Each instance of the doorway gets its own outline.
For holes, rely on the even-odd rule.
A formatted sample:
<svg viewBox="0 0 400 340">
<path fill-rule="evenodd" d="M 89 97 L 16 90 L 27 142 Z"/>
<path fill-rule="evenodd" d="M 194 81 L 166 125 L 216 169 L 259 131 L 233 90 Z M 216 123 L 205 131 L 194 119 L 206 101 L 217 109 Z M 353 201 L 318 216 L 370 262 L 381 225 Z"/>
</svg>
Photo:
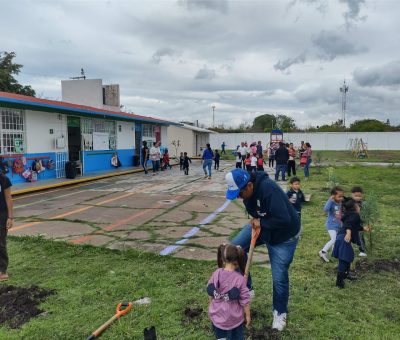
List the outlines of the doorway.
<svg viewBox="0 0 400 340">
<path fill-rule="evenodd" d="M 81 145 L 81 135 L 80 118 L 78 117 L 73 117 L 69 116 L 67 117 L 68 139 L 68 149 L 69 161 L 80 161 Z"/>
</svg>

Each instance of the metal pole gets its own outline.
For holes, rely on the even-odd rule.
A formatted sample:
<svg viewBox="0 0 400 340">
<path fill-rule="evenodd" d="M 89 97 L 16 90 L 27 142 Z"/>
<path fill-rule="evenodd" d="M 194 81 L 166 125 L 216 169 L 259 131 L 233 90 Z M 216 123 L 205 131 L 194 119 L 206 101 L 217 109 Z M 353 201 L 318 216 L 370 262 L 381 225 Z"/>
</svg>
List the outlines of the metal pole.
<svg viewBox="0 0 400 340">
<path fill-rule="evenodd" d="M 346 84 L 345 79 L 342 87 L 340 87 L 340 92 L 342 92 L 342 121 L 343 127 L 346 127 L 346 95 L 349 90 L 349 88 Z"/>
<path fill-rule="evenodd" d="M 213 113 L 213 129 L 215 126 L 215 118 L 214 111 L 216 107 L 216 106 L 213 105 L 212 107 Z"/>
</svg>

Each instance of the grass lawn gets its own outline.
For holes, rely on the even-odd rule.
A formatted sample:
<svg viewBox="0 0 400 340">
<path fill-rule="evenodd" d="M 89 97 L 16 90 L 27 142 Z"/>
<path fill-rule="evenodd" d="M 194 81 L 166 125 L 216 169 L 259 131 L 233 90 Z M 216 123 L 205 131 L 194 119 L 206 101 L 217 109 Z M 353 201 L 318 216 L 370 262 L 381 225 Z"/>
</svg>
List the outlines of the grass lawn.
<svg viewBox="0 0 400 340">
<path fill-rule="evenodd" d="M 50 296 L 40 307 L 49 314 L 32 319 L 21 328 L 14 330 L 5 325 L 0 325 L 0 339 L 82 339 L 113 315 L 117 303 L 124 300 L 135 300 L 144 296 L 151 297 L 152 303 L 148 306 L 135 306 L 132 311 L 114 324 L 104 335 L 103 339 L 143 339 L 143 328 L 155 324 L 159 339 L 213 339 L 207 314 L 207 297 L 204 291 L 206 282 L 215 267 L 215 263 L 207 262 L 182 260 L 134 251 L 121 252 L 87 246 L 77 246 L 35 238 L 23 238 L 9 237 L 9 244 L 11 280 L 7 284 L 26 286 L 33 284 L 57 291 L 56 295 Z M 310 181 L 302 183 L 305 193 L 312 193 L 312 201 L 305 205 L 303 213 L 303 233 L 291 269 L 291 284 L 290 311 L 287 330 L 280 335 L 284 339 L 398 339 L 400 332 L 400 271 L 396 270 L 375 271 L 371 269 L 362 271 L 358 281 L 346 284 L 346 289 L 340 290 L 334 286 L 336 261 L 324 265 L 317 256 L 317 252 L 328 239 L 325 229 L 322 207 L 329 195 L 321 190 L 327 182 L 327 172 L 325 168 L 319 176 L 312 173 Z M 373 190 L 379 198 L 381 221 L 375 228 L 373 253 L 369 251 L 367 261 L 372 267 L 376 260 L 400 260 L 399 212 L 400 198 L 398 194 L 400 179 L 398 168 L 372 168 L 355 166 L 351 168 L 336 168 L 335 173 L 341 185 L 348 191 L 352 185 L 362 185 L 367 193 Z M 253 268 L 253 278 L 257 295 L 251 309 L 257 312 L 252 327 L 259 329 L 271 322 L 271 275 L 268 269 Z M 199 317 L 190 320 L 183 314 L 187 307 L 204 309 Z"/>
<path fill-rule="evenodd" d="M 372 150 L 368 152 L 369 156 L 368 158 L 354 158 L 352 152 L 348 151 L 323 151 L 313 150 L 313 159 L 315 159 L 318 153 L 321 153 L 321 162 L 328 162 L 332 163 L 337 162 L 372 162 L 395 163 L 400 163 L 400 150 Z M 222 155 L 220 159 L 230 160 L 234 160 L 235 156 L 232 154 L 232 150 L 226 150 L 227 155 Z M 297 164 L 299 161 L 297 159 Z"/>
</svg>

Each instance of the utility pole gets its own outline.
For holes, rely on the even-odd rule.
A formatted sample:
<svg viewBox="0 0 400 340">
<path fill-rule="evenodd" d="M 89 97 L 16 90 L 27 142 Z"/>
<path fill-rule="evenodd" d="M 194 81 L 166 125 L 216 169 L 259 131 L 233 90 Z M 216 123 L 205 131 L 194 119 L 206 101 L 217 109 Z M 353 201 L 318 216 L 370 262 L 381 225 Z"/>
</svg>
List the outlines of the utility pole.
<svg viewBox="0 0 400 340">
<path fill-rule="evenodd" d="M 215 128 L 215 116 L 214 112 L 216 107 L 215 105 L 212 106 L 213 114 L 213 128 Z"/>
<path fill-rule="evenodd" d="M 342 87 L 340 87 L 340 91 L 342 94 L 342 121 L 343 127 L 346 127 L 346 121 L 345 123 L 346 116 L 345 118 L 346 112 L 346 95 L 349 90 L 349 88 L 346 84 L 345 79 Z"/>
</svg>

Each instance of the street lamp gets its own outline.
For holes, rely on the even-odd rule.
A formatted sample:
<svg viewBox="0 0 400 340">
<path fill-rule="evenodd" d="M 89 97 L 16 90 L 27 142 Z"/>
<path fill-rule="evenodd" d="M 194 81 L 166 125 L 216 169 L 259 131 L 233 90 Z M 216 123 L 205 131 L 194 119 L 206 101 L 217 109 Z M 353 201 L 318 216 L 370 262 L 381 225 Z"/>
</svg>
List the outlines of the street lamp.
<svg viewBox="0 0 400 340">
<path fill-rule="evenodd" d="M 213 128 L 215 128 L 215 116 L 214 112 L 216 107 L 215 105 L 212 106 L 213 114 Z"/>
</svg>

